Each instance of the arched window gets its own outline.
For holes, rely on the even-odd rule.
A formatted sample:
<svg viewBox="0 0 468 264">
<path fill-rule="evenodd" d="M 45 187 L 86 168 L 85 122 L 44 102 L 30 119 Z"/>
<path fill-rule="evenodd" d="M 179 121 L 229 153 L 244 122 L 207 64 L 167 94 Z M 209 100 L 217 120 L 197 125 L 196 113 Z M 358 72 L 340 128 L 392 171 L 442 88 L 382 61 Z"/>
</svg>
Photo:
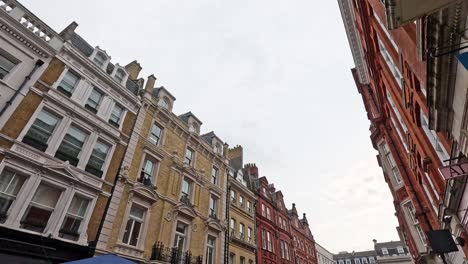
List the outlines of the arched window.
<svg viewBox="0 0 468 264">
<path fill-rule="evenodd" d="M 101 67 L 103 66 L 107 59 L 107 57 L 101 52 L 97 52 L 94 58 L 93 57 L 93 61 L 97 66 Z"/>
<path fill-rule="evenodd" d="M 169 107 L 169 103 L 167 99 L 165 98 L 163 98 L 159 100 L 158 105 L 159 106 L 163 108 L 168 109 Z"/>
<path fill-rule="evenodd" d="M 126 73 L 121 69 L 117 69 L 117 70 L 114 77 L 119 83 L 122 83 L 123 80 L 126 75 Z"/>
</svg>

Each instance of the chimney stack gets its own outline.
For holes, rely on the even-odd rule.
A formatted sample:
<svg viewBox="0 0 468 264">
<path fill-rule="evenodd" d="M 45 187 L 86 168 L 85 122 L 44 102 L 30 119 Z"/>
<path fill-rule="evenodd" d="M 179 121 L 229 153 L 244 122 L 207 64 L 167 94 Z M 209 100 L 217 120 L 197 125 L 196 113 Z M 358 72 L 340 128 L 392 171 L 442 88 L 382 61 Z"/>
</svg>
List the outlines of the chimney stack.
<svg viewBox="0 0 468 264">
<path fill-rule="evenodd" d="M 71 39 L 71 37 L 78 25 L 74 20 L 73 22 L 69 24 L 66 28 L 62 30 L 63 31 L 59 34 L 62 39 L 66 41 Z"/>
<path fill-rule="evenodd" d="M 140 64 L 135 60 L 125 66 L 125 68 L 127 71 L 131 80 L 137 80 L 138 78 L 138 76 L 142 68 Z"/>
<path fill-rule="evenodd" d="M 146 83 L 145 90 L 149 93 L 151 94 L 152 93 L 154 88 L 155 82 L 157 79 L 152 73 L 149 77 L 148 75 L 148 79 Z"/>
</svg>

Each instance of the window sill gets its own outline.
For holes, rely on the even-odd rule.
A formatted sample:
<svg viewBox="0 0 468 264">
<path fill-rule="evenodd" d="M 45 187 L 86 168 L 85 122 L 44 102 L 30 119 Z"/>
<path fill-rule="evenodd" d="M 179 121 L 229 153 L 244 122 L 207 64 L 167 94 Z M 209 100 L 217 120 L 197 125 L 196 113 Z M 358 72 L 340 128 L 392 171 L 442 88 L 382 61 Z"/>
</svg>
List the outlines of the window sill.
<svg viewBox="0 0 468 264">
<path fill-rule="evenodd" d="M 129 256 L 141 259 L 143 259 L 144 251 L 143 249 L 133 246 L 125 244 L 124 244 L 120 241 L 114 246 L 113 250 L 114 252 Z"/>
</svg>

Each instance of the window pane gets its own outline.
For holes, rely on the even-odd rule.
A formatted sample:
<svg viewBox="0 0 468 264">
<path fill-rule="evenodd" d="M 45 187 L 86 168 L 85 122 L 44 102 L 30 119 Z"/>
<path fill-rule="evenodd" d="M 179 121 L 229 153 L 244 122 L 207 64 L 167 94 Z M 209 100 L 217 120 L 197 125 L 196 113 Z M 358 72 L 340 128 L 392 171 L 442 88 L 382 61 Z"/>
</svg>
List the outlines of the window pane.
<svg viewBox="0 0 468 264">
<path fill-rule="evenodd" d="M 69 128 L 69 129 L 57 151 L 55 157 L 65 161 L 68 160 L 72 165 L 76 166 L 78 163 L 78 158 L 84 144 L 88 136 L 88 134 L 81 130 L 73 126 Z"/>
<path fill-rule="evenodd" d="M 86 171 L 87 171 L 99 177 L 103 176 L 102 175 L 102 168 L 106 160 L 110 146 L 106 144 L 99 141 L 98 141 L 95 146 L 86 167 Z"/>
<path fill-rule="evenodd" d="M 25 214 L 21 222 L 22 226 L 21 227 L 38 232 L 42 232 L 46 226 L 58 200 L 61 194 L 61 191 L 53 187 L 41 183 L 37 189 L 35 194 L 28 209 Z"/>
<path fill-rule="evenodd" d="M 127 222 L 126 228 L 124 234 L 122 241 L 124 243 L 128 244 L 129 237 L 130 235 L 131 229 L 133 225 L 134 220 L 130 219 Z"/>
<path fill-rule="evenodd" d="M 130 215 L 133 217 L 140 219 L 144 219 L 143 218 L 145 212 L 145 209 L 138 206 L 135 206 L 135 205 L 131 207 Z"/>
<path fill-rule="evenodd" d="M 75 196 L 72 201 L 68 210 L 68 213 L 72 214 L 77 216 L 84 217 L 89 201 L 89 200 L 79 197 Z"/>
<path fill-rule="evenodd" d="M 109 120 L 111 124 L 118 125 L 120 124 L 120 120 L 123 112 L 123 108 L 119 105 L 117 103 L 114 107 Z"/>
<path fill-rule="evenodd" d="M 128 244 L 135 246 L 137 245 L 138 240 L 140 232 L 141 227 L 141 223 L 139 222 L 135 222 L 134 225 L 131 236 L 130 243 Z"/>
<path fill-rule="evenodd" d="M 154 141 L 155 144 L 158 144 L 160 140 L 161 136 L 162 130 L 158 125 L 154 124 L 153 125 L 152 127 L 150 139 Z"/>
<path fill-rule="evenodd" d="M 25 177 L 17 174 L 8 170 L 4 170 L 0 178 L 0 220 L 6 219 L 6 215 L 11 205 L 15 199 L 25 180 Z"/>
<path fill-rule="evenodd" d="M 100 103 L 102 99 L 103 95 L 101 92 L 96 89 L 93 89 L 87 101 L 86 105 L 89 110 L 89 108 L 92 110 L 97 110 Z"/>
<path fill-rule="evenodd" d="M 33 147 L 42 151 L 46 150 L 48 145 L 47 144 L 60 119 L 57 117 L 43 110 L 38 114 L 36 119 L 32 125 L 23 139 L 23 142 Z"/>
<path fill-rule="evenodd" d="M 77 83 L 78 83 L 79 77 L 75 74 L 70 71 L 67 71 L 67 72 L 59 85 L 59 90 L 66 93 L 67 95 L 71 95 Z"/>
<path fill-rule="evenodd" d="M 95 55 L 95 56 L 93 60 L 94 63 L 99 66 L 102 66 L 106 60 L 106 56 L 99 52 Z"/>
</svg>

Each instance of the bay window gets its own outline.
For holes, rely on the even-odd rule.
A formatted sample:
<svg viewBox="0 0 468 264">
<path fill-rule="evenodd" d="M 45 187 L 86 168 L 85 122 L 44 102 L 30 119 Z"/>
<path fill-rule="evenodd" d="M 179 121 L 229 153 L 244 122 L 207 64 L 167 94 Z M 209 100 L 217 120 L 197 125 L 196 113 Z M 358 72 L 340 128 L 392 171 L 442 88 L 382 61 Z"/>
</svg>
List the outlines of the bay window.
<svg viewBox="0 0 468 264">
<path fill-rule="evenodd" d="M 64 161 L 69 161 L 70 165 L 77 166 L 83 146 L 88 138 L 89 134 L 74 126 L 71 126 L 63 139 L 61 144 L 56 152 L 55 157 L 60 159 Z"/>
<path fill-rule="evenodd" d="M 142 227 L 144 221 L 145 209 L 141 207 L 134 204 L 133 204 L 130 210 L 129 216 L 127 222 L 123 237 L 122 242 L 129 245 L 133 246 L 137 246 L 140 238 L 140 235 Z"/>
<path fill-rule="evenodd" d="M 42 110 L 38 115 L 26 134 L 23 138 L 22 142 L 31 146 L 41 151 L 45 151 L 47 149 L 49 141 L 54 131 L 58 124 L 61 119 L 50 113 L 44 110 Z"/>
<path fill-rule="evenodd" d="M 62 191 L 60 189 L 51 186 L 47 184 L 41 183 L 38 187 L 23 217 L 20 223 L 22 228 L 38 232 L 43 232 L 48 223 L 49 220 L 61 195 Z"/>
<path fill-rule="evenodd" d="M 0 222 L 2 222 L 6 219 L 9 209 L 15 200 L 19 191 L 23 185 L 25 181 L 25 177 L 14 172 L 9 170 L 5 169 L 2 173 L 0 177 Z"/>
<path fill-rule="evenodd" d="M 73 198 L 59 232 L 60 237 L 73 240 L 77 240 L 80 234 L 80 229 L 83 222 L 89 204 L 89 200 L 75 195 Z"/>
<path fill-rule="evenodd" d="M 103 166 L 105 163 L 110 147 L 109 145 L 100 141 L 97 141 L 95 146 L 92 152 L 85 169 L 86 171 L 91 173 L 96 176 L 101 177 L 102 177 L 103 173 Z"/>
</svg>

